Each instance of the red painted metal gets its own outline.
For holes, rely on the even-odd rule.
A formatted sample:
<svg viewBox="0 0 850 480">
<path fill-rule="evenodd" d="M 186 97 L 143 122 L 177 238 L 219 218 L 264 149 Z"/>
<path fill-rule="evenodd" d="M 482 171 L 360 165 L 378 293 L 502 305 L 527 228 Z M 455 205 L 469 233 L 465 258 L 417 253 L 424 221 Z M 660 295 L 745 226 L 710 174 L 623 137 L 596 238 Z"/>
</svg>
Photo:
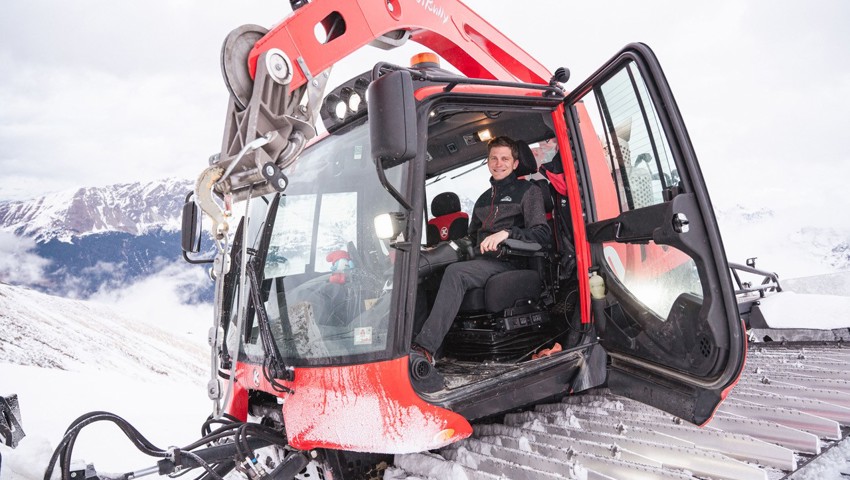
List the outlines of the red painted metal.
<svg viewBox="0 0 850 480">
<path fill-rule="evenodd" d="M 567 185 L 567 194 L 572 218 L 583 218 L 584 214 L 580 199 L 581 197 L 575 164 L 575 160 L 572 155 L 566 122 L 564 106 L 560 105 L 553 114 L 553 119 Z M 581 320 L 583 324 L 591 323 L 590 308 L 590 302 L 586 301 L 590 296 L 588 277 L 586 273 L 592 265 L 590 246 L 586 239 L 585 222 L 573 222 L 579 289 L 579 296 L 581 300 Z M 591 122 L 583 105 L 575 105 L 579 113 L 581 125 L 588 127 L 581 128 L 579 132 L 571 132 L 573 136 L 581 135 L 583 141 L 586 145 L 590 141 L 596 145 L 599 143 L 591 126 Z M 590 166 L 601 165 L 604 169 L 604 163 L 597 162 L 597 152 L 587 151 Z M 603 155 L 600 147 L 598 155 Z M 594 190 L 598 187 L 594 183 Z"/>
<path fill-rule="evenodd" d="M 310 76 L 314 76 L 363 46 L 389 32 L 403 30 L 410 32 L 412 40 L 434 51 L 468 77 L 546 84 L 551 75 L 545 67 L 460 1 L 420 0 L 393 0 L 386 2 L 376 2 L 372 0 L 352 0 L 343 2 L 332 0 L 314 0 L 305 8 L 298 9 L 275 27 L 255 45 L 249 56 L 248 62 L 251 75 L 255 74 L 258 56 L 272 48 L 281 49 L 295 63 L 291 88 L 296 88 L 307 82 L 306 72 L 298 64 L 301 58 Z M 344 23 L 344 32 L 323 44 L 315 34 L 317 26 L 325 19 L 341 18 Z"/>
<path fill-rule="evenodd" d="M 293 390 L 293 394 L 276 393 L 262 375 L 262 366 L 242 363 L 237 365 L 237 378 L 242 387 L 236 390 L 256 389 L 280 396 L 283 400 L 282 411 L 289 444 L 295 448 L 305 450 L 324 448 L 364 452 L 397 453 L 413 453 L 442 447 L 472 435 L 472 427 L 466 419 L 456 413 L 427 403 L 413 391 L 408 372 L 409 360 L 406 356 L 393 360 L 357 365 L 325 367 L 297 367 L 294 371 L 294 381 L 282 383 Z M 229 411 L 234 415 L 241 418 L 240 412 Z"/>
</svg>

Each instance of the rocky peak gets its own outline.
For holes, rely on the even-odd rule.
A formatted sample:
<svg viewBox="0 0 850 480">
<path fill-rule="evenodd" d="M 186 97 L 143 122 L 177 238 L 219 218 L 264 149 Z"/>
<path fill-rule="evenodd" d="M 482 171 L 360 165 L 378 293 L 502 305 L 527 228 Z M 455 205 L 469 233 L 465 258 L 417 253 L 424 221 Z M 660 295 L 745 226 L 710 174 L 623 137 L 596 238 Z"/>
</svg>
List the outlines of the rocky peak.
<svg viewBox="0 0 850 480">
<path fill-rule="evenodd" d="M 0 203 L 0 230 L 10 232 L 20 236 L 34 237 L 39 243 L 55 239 L 65 241 L 95 233 L 118 232 L 140 235 L 152 228 L 160 228 L 166 230 L 176 230 L 180 228 L 180 218 L 182 206 L 186 193 L 194 187 L 191 181 L 182 179 L 168 179 L 159 181 L 82 188 L 54 193 L 29 200 Z"/>
</svg>

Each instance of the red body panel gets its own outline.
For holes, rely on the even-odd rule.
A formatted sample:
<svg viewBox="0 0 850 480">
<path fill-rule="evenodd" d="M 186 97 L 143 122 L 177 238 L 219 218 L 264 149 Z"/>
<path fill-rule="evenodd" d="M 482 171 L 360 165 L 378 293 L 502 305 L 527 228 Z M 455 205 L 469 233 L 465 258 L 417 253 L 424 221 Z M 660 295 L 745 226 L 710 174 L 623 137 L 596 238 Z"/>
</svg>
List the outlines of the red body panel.
<svg viewBox="0 0 850 480">
<path fill-rule="evenodd" d="M 547 83 L 550 73 L 546 68 L 466 6 L 459 1 L 441 2 L 434 0 L 392 0 L 384 3 L 371 0 L 341 1 L 327 0 L 313 0 L 307 8 L 301 8 L 285 19 L 257 43 L 249 56 L 249 71 L 254 75 L 259 55 L 275 47 L 286 53 L 294 64 L 301 58 L 312 77 L 385 33 L 397 30 L 409 31 L 413 40 L 434 51 L 470 78 L 509 80 L 533 83 Z M 316 25 L 333 13 L 339 14 L 345 22 L 344 34 L 324 44 L 317 40 L 314 30 Z M 295 65 L 291 84 L 293 90 L 306 82 L 305 70 Z"/>
<path fill-rule="evenodd" d="M 566 125 L 564 108 L 561 104 L 553 114 L 553 119 L 557 140 L 560 146 L 561 157 L 567 185 L 567 194 L 572 218 L 577 219 L 584 217 L 574 160 L 571 149 L 569 148 L 570 142 L 567 134 L 568 130 Z M 592 265 L 590 246 L 586 239 L 585 222 L 574 222 L 573 223 L 580 299 L 590 298 L 589 284 L 587 273 Z M 586 324 L 591 322 L 590 311 L 590 302 L 581 300 L 581 315 L 582 323 Z M 589 119 L 582 118 L 582 125 L 590 125 Z M 580 111 L 584 112 L 583 105 L 579 105 Z M 586 113 L 582 116 L 586 118 Z"/>
<path fill-rule="evenodd" d="M 293 382 L 283 382 L 294 390 L 294 394 L 284 395 L 282 410 L 289 443 L 292 447 L 304 450 L 324 448 L 364 452 L 399 453 L 410 453 L 439 448 L 467 437 L 473 432 L 468 421 L 456 413 L 427 403 L 415 393 L 410 383 L 408 369 L 408 356 L 397 359 L 367 364 L 332 367 L 295 368 Z M 246 388 L 275 393 L 261 375 L 261 366 L 240 363 L 237 367 L 237 377 L 242 384 L 251 378 L 255 385 L 242 385 L 241 392 Z M 235 417 L 244 417 L 245 413 L 230 411 Z"/>
</svg>

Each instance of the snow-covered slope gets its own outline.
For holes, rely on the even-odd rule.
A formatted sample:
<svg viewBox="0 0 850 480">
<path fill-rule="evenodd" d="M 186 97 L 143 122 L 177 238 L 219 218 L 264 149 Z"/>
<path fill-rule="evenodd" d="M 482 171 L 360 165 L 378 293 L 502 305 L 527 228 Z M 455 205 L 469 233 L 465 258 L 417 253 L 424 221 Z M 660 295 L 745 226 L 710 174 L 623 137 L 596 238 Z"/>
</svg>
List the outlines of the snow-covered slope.
<svg viewBox="0 0 850 480">
<path fill-rule="evenodd" d="M 183 200 L 187 192 L 193 188 L 192 181 L 172 178 L 160 181 L 82 188 L 54 193 L 30 200 L 0 203 L 0 230 L 34 238 L 41 243 L 56 239 L 68 242 L 74 237 L 106 232 L 120 232 L 139 235 L 153 229 L 177 230 L 180 226 L 179 222 Z"/>
<path fill-rule="evenodd" d="M 119 313 L 121 303 L 116 306 L 49 296 L 26 288 L 0 284 L 0 395 L 17 394 L 20 400 L 23 428 L 27 435 L 14 451 L 0 444 L 1 459 L 0 480 L 42 479 L 50 455 L 70 423 L 81 414 L 96 410 L 110 411 L 127 419 L 155 444 L 162 447 L 187 444 L 198 437 L 200 426 L 212 409 L 205 393 L 209 351 L 202 334 L 206 328 L 190 323 L 187 315 L 174 315 L 170 318 L 146 318 L 133 312 Z M 81 436 L 74 457 L 95 463 L 101 472 L 128 470 L 151 466 L 156 460 L 143 455 L 111 424 L 97 424 Z"/>
<path fill-rule="evenodd" d="M 200 384 L 205 373 L 205 359 L 208 351 L 199 338 L 186 335 L 186 325 L 180 325 L 180 319 L 173 319 L 173 329 L 168 331 L 119 312 L 108 305 L 54 297 L 21 287 L 0 284 L 0 362 L 75 371 L 119 372 L 128 378 L 141 379 L 169 377 L 175 380 Z M 10 388 L 5 378 L 3 388 Z"/>
</svg>

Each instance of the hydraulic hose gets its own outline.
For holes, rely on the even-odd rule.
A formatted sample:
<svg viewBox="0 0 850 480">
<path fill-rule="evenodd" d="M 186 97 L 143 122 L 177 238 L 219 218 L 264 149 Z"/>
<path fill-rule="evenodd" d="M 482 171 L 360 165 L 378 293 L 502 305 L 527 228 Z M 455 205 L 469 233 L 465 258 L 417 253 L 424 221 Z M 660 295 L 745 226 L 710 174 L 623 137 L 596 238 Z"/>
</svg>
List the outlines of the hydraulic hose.
<svg viewBox="0 0 850 480">
<path fill-rule="evenodd" d="M 77 436 L 83 428 L 95 422 L 106 421 L 115 424 L 142 453 L 160 459 L 155 467 L 136 472 L 132 472 L 116 475 L 97 475 L 100 480 L 127 480 L 149 474 L 180 474 L 195 468 L 203 468 L 206 472 L 202 478 L 220 480 L 240 462 L 255 463 L 256 449 L 271 445 L 286 446 L 286 436 L 284 432 L 261 424 L 238 422 L 227 423 L 223 420 L 215 420 L 223 425 L 184 448 L 173 447 L 166 450 L 158 447 L 145 438 L 139 431 L 122 418 L 109 412 L 95 411 L 79 417 L 71 424 L 51 457 L 44 475 L 44 480 L 50 480 L 58 462 L 62 480 L 71 480 L 71 459 Z M 310 460 L 305 452 L 290 451 L 285 460 L 272 472 L 258 471 L 263 478 L 270 476 L 276 480 L 289 480 L 296 474 L 285 476 L 297 467 L 296 473 L 302 470 Z M 204 448 L 199 448 L 228 439 L 232 441 Z M 210 419 L 204 424 L 209 426 Z"/>
</svg>

